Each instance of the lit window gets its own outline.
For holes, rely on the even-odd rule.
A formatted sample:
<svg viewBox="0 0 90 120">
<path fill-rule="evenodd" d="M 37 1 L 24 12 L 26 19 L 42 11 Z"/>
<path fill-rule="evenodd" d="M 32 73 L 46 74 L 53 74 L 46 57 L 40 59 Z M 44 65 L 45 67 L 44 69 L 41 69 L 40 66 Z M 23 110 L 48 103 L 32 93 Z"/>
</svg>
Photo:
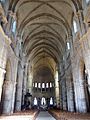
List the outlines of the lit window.
<svg viewBox="0 0 90 120">
<path fill-rule="evenodd" d="M 86 0 L 87 5 L 88 4 L 90 0 Z"/>
<path fill-rule="evenodd" d="M 35 96 L 34 101 L 34 105 L 37 105 L 37 98 Z"/>
<path fill-rule="evenodd" d="M 35 88 L 37 88 L 37 83 L 35 83 Z"/>
<path fill-rule="evenodd" d="M 56 71 L 55 78 L 56 82 L 58 82 L 58 71 Z"/>
<path fill-rule="evenodd" d="M 16 31 L 16 21 L 14 21 L 12 27 L 12 32 L 15 33 Z"/>
<path fill-rule="evenodd" d="M 75 20 L 73 22 L 74 32 L 76 33 L 78 31 L 77 26 L 77 24 Z"/>
<path fill-rule="evenodd" d="M 53 105 L 53 98 L 51 96 L 50 101 L 50 105 Z"/>
<path fill-rule="evenodd" d="M 46 101 L 44 97 L 42 97 L 41 101 L 41 105 L 46 105 Z"/>
<path fill-rule="evenodd" d="M 42 88 L 45 88 L 45 83 L 42 83 Z"/>
<path fill-rule="evenodd" d="M 63 55 L 63 60 L 64 62 L 65 58 Z"/>
<path fill-rule="evenodd" d="M 52 83 L 50 83 L 50 89 L 52 87 Z"/>
<path fill-rule="evenodd" d="M 70 44 L 71 43 L 67 42 L 67 49 L 70 50 Z"/>
<path fill-rule="evenodd" d="M 46 88 L 49 88 L 49 84 L 47 82 L 46 84 Z"/>
<path fill-rule="evenodd" d="M 41 88 L 41 83 L 38 83 L 38 88 Z"/>
<path fill-rule="evenodd" d="M 5 0 L 0 0 L 0 2 L 6 3 L 5 2 Z"/>
</svg>

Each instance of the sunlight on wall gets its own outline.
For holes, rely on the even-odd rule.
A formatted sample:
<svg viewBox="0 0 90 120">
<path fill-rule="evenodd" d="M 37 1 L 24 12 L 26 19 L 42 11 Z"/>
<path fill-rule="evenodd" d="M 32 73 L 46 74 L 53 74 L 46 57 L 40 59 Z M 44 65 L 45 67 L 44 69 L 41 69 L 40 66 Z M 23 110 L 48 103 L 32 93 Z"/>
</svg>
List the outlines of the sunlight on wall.
<svg viewBox="0 0 90 120">
<path fill-rule="evenodd" d="M 58 71 L 56 71 L 55 78 L 55 90 L 56 100 L 57 108 L 59 105 L 60 101 L 59 98 L 60 100 L 59 95 L 59 84 L 58 79 L 59 75 L 58 77 Z"/>
<path fill-rule="evenodd" d="M 35 96 L 34 101 L 34 105 L 37 105 L 37 98 Z"/>
</svg>

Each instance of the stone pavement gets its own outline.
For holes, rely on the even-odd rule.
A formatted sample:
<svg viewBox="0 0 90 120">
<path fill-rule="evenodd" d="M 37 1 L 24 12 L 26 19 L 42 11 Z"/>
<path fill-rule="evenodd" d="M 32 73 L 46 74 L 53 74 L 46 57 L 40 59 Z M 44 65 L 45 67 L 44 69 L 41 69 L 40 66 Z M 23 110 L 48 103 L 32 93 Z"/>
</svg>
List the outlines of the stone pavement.
<svg viewBox="0 0 90 120">
<path fill-rule="evenodd" d="M 37 117 L 36 120 L 57 120 L 55 118 L 50 115 L 47 111 L 41 111 Z"/>
<path fill-rule="evenodd" d="M 0 120 L 35 120 L 36 116 L 37 116 L 38 112 L 37 110 L 31 110 L 27 111 L 17 112 L 11 115 L 4 115 L 4 114 L 0 116 Z"/>
<path fill-rule="evenodd" d="M 51 114 L 58 120 L 90 120 L 90 113 L 79 113 L 69 112 L 57 110 L 51 109 L 53 110 L 49 110 L 50 114 Z"/>
</svg>

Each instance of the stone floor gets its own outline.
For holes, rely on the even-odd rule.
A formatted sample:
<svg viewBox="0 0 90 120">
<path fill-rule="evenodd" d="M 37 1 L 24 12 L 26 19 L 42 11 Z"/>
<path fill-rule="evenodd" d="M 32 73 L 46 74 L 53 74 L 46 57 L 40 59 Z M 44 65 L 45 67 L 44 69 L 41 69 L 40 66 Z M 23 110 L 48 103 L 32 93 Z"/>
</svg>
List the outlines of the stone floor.
<svg viewBox="0 0 90 120">
<path fill-rule="evenodd" d="M 49 113 L 53 115 L 57 120 L 90 120 L 90 113 L 79 113 L 69 112 L 57 110 L 51 109 L 53 110 L 49 110 Z"/>
<path fill-rule="evenodd" d="M 18 112 L 11 115 L 4 115 L 0 116 L 0 120 L 35 120 L 36 116 L 37 116 L 38 112 L 37 110 L 30 110 L 28 111 Z"/>
<path fill-rule="evenodd" d="M 48 111 L 44 111 L 38 112 L 40 111 L 34 110 L 24 111 L 15 113 L 11 115 L 5 116 L 7 115 L 4 115 L 0 116 L 0 120 L 90 120 L 90 113 L 85 114 L 77 113 L 73 113 L 57 110 L 51 109 L 53 110 L 49 110 L 49 113 Z M 39 114 L 37 113 L 39 112 Z"/>
<path fill-rule="evenodd" d="M 47 111 L 44 111 L 40 112 L 36 119 L 37 120 L 57 120 L 55 118 L 50 115 Z"/>
</svg>

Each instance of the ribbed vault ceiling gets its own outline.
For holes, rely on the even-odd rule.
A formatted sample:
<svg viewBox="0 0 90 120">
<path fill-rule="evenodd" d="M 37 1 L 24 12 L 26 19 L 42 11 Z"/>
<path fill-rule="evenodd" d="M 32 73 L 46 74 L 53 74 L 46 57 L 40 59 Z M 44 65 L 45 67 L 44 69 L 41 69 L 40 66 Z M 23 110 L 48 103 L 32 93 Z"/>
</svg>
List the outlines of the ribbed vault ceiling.
<svg viewBox="0 0 90 120">
<path fill-rule="evenodd" d="M 49 67 L 53 72 L 57 63 L 60 62 L 60 56 L 62 56 L 64 49 L 65 49 L 67 37 L 71 34 L 72 20 L 72 16 L 74 11 L 77 11 L 78 6 L 79 8 L 80 1 L 78 0 L 11 0 L 10 9 L 12 9 L 15 13 L 16 11 L 17 19 L 17 27 L 18 35 L 22 37 L 23 41 L 23 49 L 28 60 L 30 60 L 30 62 L 33 68 L 33 70 L 42 66 L 44 66 Z"/>
</svg>

